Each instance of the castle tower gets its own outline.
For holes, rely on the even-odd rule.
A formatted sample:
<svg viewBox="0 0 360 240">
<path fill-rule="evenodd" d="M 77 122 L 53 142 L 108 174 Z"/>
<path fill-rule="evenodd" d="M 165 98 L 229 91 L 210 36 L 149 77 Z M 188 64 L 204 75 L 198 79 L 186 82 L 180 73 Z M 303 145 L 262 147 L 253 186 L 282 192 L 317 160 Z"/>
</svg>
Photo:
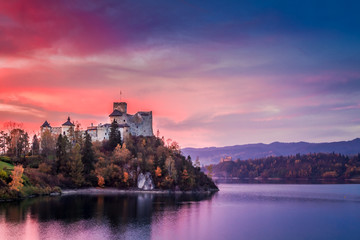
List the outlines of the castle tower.
<svg viewBox="0 0 360 240">
<path fill-rule="evenodd" d="M 121 112 L 121 113 L 125 113 L 126 115 L 127 111 L 127 103 L 125 102 L 114 102 L 113 105 L 113 110 L 117 110 Z"/>
<path fill-rule="evenodd" d="M 76 126 L 70 121 L 70 117 L 68 117 L 66 122 L 62 124 L 62 125 L 61 129 L 62 127 L 61 133 L 64 135 L 68 135 L 69 133 L 70 128 L 74 128 Z"/>
<path fill-rule="evenodd" d="M 48 130 L 52 131 L 51 130 L 51 128 L 52 128 L 48 122 L 47 123 L 47 119 L 40 128 L 41 129 L 41 133 L 43 133 L 43 131 Z"/>
</svg>

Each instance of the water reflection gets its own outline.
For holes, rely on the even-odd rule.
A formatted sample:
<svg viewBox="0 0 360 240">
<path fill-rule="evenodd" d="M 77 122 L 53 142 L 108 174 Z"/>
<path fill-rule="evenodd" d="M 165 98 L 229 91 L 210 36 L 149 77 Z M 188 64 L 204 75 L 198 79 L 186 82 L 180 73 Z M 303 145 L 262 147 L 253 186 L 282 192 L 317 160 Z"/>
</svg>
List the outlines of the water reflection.
<svg viewBox="0 0 360 240">
<path fill-rule="evenodd" d="M 360 235 L 360 185 L 352 184 L 305 184 L 219 184 L 220 192 L 213 195 L 174 195 L 138 194 L 106 195 L 75 195 L 29 199 L 24 201 L 8 203 L 0 203 L 0 240 L 37 239 L 50 239 L 54 240 L 67 239 L 85 240 L 100 239 L 138 239 L 171 240 L 225 239 L 229 240 L 250 239 L 300 239 L 351 239 L 358 240 Z"/>
<path fill-rule="evenodd" d="M 206 200 L 211 201 L 213 194 L 199 194 L 193 195 L 189 194 L 175 195 L 150 194 L 145 193 L 143 194 L 79 195 L 73 195 L 54 197 L 44 197 L 24 200 L 17 202 L 0 203 L 0 233 L 8 239 L 23 239 L 24 236 L 32 236 L 28 239 L 47 239 L 46 236 L 52 239 L 62 239 L 67 238 L 72 239 L 71 235 L 76 234 L 78 239 L 120 239 L 132 238 L 151 239 L 151 226 L 154 219 L 160 218 L 166 212 L 172 212 L 177 213 L 181 208 L 186 208 L 188 204 L 193 204 L 197 202 Z M 19 234 L 11 234 L 15 230 Z M 20 225 L 22 226 L 19 232 Z"/>
</svg>

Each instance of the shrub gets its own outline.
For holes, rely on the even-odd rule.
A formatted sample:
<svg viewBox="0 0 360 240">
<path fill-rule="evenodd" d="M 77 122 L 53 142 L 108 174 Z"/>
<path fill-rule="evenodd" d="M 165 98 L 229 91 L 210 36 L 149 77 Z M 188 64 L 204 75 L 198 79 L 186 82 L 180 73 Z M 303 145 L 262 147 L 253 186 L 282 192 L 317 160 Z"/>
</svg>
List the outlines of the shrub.
<svg viewBox="0 0 360 240">
<path fill-rule="evenodd" d="M 3 179 L 5 182 L 8 178 L 8 175 L 6 171 L 2 170 L 0 170 L 0 179 Z"/>
<path fill-rule="evenodd" d="M 11 158 L 7 156 L 0 156 L 0 161 L 6 162 L 12 164 L 13 164 L 13 162 Z"/>
</svg>

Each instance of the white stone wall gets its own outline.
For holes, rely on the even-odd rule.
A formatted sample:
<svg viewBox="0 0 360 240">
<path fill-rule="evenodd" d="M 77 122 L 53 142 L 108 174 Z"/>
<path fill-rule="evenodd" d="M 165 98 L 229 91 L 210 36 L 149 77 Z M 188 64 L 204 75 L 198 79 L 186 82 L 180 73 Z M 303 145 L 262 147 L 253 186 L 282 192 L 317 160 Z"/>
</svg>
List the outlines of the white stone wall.
<svg viewBox="0 0 360 240">
<path fill-rule="evenodd" d="M 100 124 L 97 126 L 90 126 L 87 130 L 93 141 L 99 141 L 108 140 L 110 132 L 111 124 L 115 119 L 118 124 L 126 124 L 130 127 L 125 127 L 125 130 L 122 126 L 118 129 L 120 133 L 122 139 L 124 139 L 124 135 L 130 134 L 134 136 L 153 136 L 152 119 L 152 111 L 148 112 L 139 112 L 133 115 L 128 114 L 125 112 L 120 116 L 110 117 L 110 123 L 106 124 Z M 51 131 L 56 134 L 64 134 L 68 135 L 68 132 L 71 126 L 63 126 L 59 127 L 54 127 Z M 117 106 L 114 102 L 114 107 L 121 108 L 122 111 L 126 111 L 127 105 L 126 103 L 117 103 Z"/>
</svg>

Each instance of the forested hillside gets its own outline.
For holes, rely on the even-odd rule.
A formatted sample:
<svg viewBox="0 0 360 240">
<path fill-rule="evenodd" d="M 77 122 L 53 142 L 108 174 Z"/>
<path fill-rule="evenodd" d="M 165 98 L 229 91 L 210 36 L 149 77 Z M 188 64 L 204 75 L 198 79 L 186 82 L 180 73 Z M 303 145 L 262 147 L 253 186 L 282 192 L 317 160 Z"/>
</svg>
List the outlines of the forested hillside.
<svg viewBox="0 0 360 240">
<path fill-rule="evenodd" d="M 209 168 L 216 177 L 223 177 L 230 178 L 234 177 L 239 178 L 287 178 L 292 179 L 296 178 L 311 179 L 322 179 L 326 178 L 335 179 L 351 179 L 360 178 L 360 154 L 350 157 L 344 155 L 332 153 L 331 154 L 321 153 L 316 153 L 314 154 L 310 154 L 287 156 L 270 157 L 253 160 L 237 161 L 232 161 L 220 163 Z"/>
<path fill-rule="evenodd" d="M 52 135 L 49 130 L 43 131 L 39 139 L 35 134 L 30 145 L 29 140 L 29 135 L 17 125 L 13 125 L 11 130 L 7 133 L 3 131 L 0 132 L 0 147 L 2 151 L 0 158 L 0 198 L 14 198 L 22 196 L 45 194 L 55 191 L 60 191 L 59 187 L 64 188 L 103 187 L 113 187 L 123 189 L 129 189 L 136 188 L 140 176 L 146 176 L 151 188 L 167 190 L 196 191 L 218 190 L 216 186 L 210 178 L 200 171 L 200 165 L 193 166 L 191 158 L 185 158 L 180 152 L 179 145 L 175 142 L 166 143 L 163 139 L 156 137 L 139 137 L 129 136 L 122 142 L 115 121 L 112 125 L 108 141 L 96 142 L 92 143 L 90 135 L 81 133 L 79 126 L 74 129 L 71 128 L 67 135 Z"/>
</svg>

